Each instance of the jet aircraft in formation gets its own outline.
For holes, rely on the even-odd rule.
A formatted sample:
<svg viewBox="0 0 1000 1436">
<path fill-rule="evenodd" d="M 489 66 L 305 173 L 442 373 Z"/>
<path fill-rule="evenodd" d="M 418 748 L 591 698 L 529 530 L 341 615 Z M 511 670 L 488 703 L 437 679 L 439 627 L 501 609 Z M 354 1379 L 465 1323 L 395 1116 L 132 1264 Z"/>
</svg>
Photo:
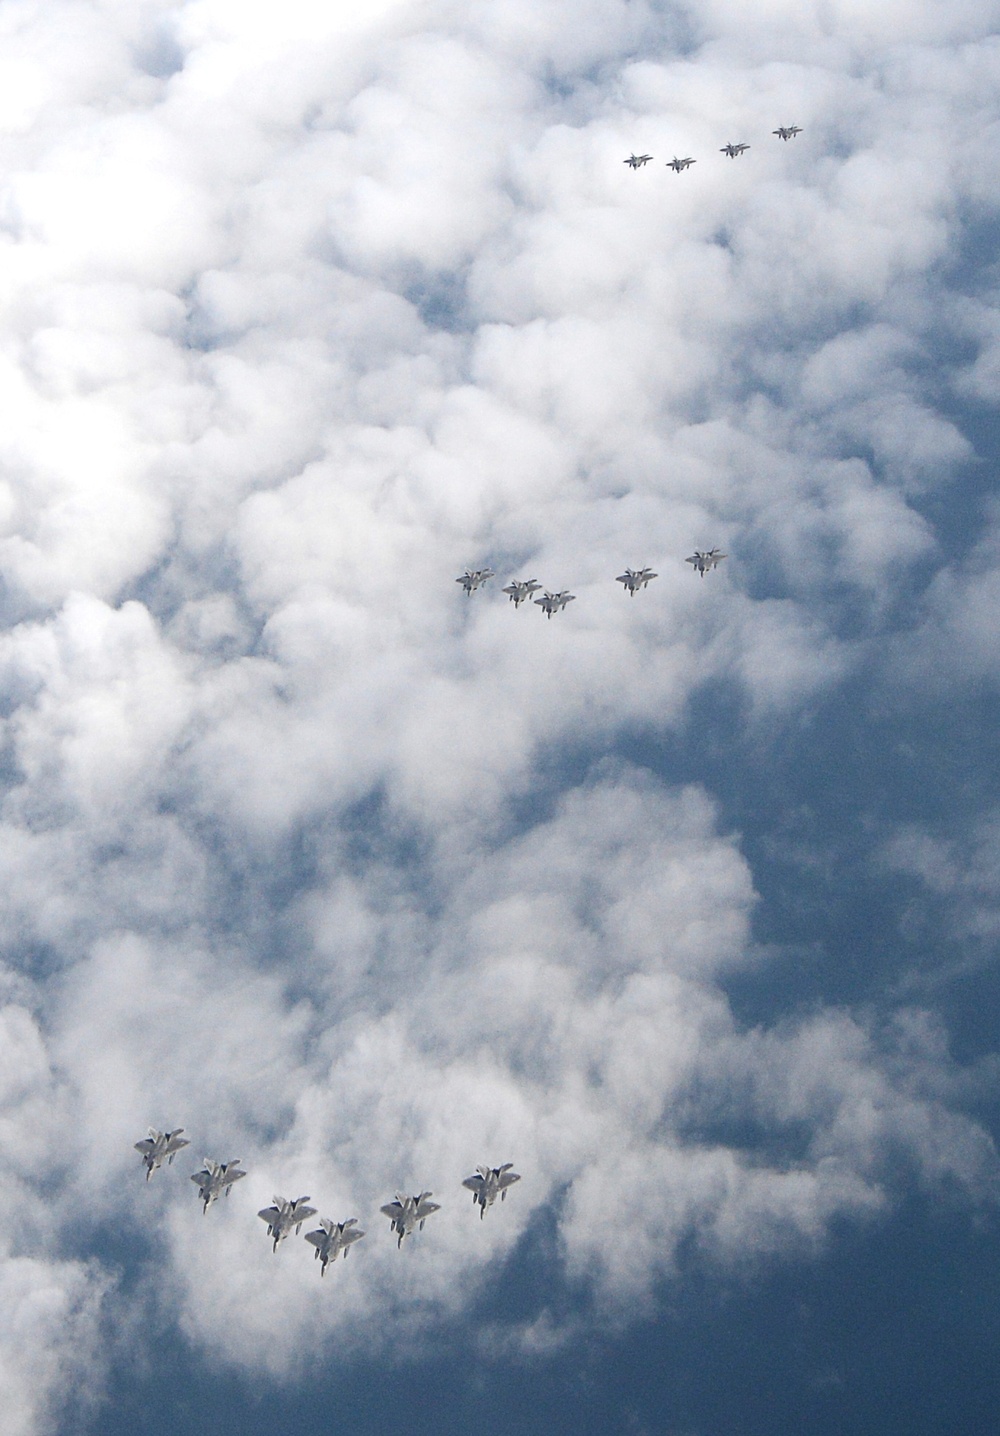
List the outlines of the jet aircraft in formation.
<svg viewBox="0 0 1000 1436">
<path fill-rule="evenodd" d="M 635 571 L 630 568 L 626 568 L 625 573 L 617 577 L 616 581 L 622 583 L 631 596 L 644 587 L 658 575 L 648 567 Z"/>
<path fill-rule="evenodd" d="M 729 142 L 719 151 L 731 158 L 739 157 L 751 147 L 748 143 L 742 142 L 737 143 Z M 772 133 L 785 142 L 802 132 L 801 127 L 793 125 L 791 126 L 780 126 Z M 697 161 L 692 157 L 679 158 L 675 156 L 666 166 L 679 173 L 686 169 Z M 624 162 L 635 171 L 653 159 L 650 154 L 638 155 L 632 154 Z"/>
<path fill-rule="evenodd" d="M 305 1240 L 315 1246 L 315 1258 L 321 1261 L 321 1276 L 325 1276 L 326 1266 L 342 1252 L 346 1261 L 351 1244 L 365 1237 L 365 1232 L 357 1229 L 357 1218 L 352 1218 L 339 1224 L 325 1218 L 320 1218 L 320 1229 L 306 1233 Z"/>
<path fill-rule="evenodd" d="M 455 581 L 462 585 L 468 597 L 490 578 L 494 576 L 494 571 L 488 567 L 483 569 L 473 570 L 468 570 Z"/>
<path fill-rule="evenodd" d="M 648 566 L 635 570 L 628 568 L 615 579 L 633 596 L 659 575 Z M 556 592 L 545 590 L 542 596 L 533 600 L 536 605 L 541 607 L 547 618 L 565 609 L 577 597 L 566 590 Z M 543 586 L 536 579 L 512 581 L 502 589 L 517 608 Z M 702 577 L 705 573 L 719 564 L 727 555 L 715 548 L 706 552 L 698 551 L 685 561 L 691 563 Z M 487 569 L 468 572 L 459 582 L 485 573 L 492 576 L 493 570 Z"/>
<path fill-rule="evenodd" d="M 404 1238 L 412 1233 L 417 1226 L 422 1230 L 427 1218 L 440 1209 L 440 1205 L 427 1200 L 433 1193 L 426 1191 L 416 1196 L 406 1197 L 397 1192 L 395 1201 L 381 1207 L 380 1211 L 390 1219 L 391 1230 L 398 1233 L 397 1247 L 401 1248 Z"/>
<path fill-rule="evenodd" d="M 504 1201 L 509 1187 L 520 1180 L 520 1175 L 512 1171 L 513 1163 L 508 1163 L 496 1168 L 481 1165 L 477 1169 L 477 1175 L 464 1179 L 462 1185 L 472 1191 L 474 1205 L 480 1205 L 480 1219 L 485 1217 L 487 1208 L 494 1204 L 498 1195 Z"/>
<path fill-rule="evenodd" d="M 184 1129 L 178 1129 L 164 1133 L 150 1127 L 148 1137 L 134 1144 L 135 1150 L 139 1151 L 146 1167 L 146 1181 L 162 1165 L 163 1159 L 167 1160 L 168 1165 L 172 1164 L 174 1155 L 185 1146 L 189 1145 L 189 1141 L 181 1136 Z"/>
<path fill-rule="evenodd" d="M 553 614 L 565 609 L 568 603 L 575 600 L 575 596 L 567 591 L 561 591 L 557 593 L 546 591 L 542 598 L 535 599 L 534 603 L 542 607 L 548 620 L 552 618 Z"/>
<path fill-rule="evenodd" d="M 534 593 L 541 589 L 542 585 L 535 579 L 524 581 L 513 581 L 503 588 L 503 592 L 509 595 L 510 601 L 517 607 Z"/>
<path fill-rule="evenodd" d="M 199 1184 L 199 1196 L 203 1202 L 203 1213 L 207 1213 L 208 1207 L 224 1192 L 227 1197 L 234 1183 L 248 1174 L 240 1168 L 240 1158 L 221 1164 L 206 1158 L 203 1170 L 192 1175 L 191 1180 Z"/>
<path fill-rule="evenodd" d="M 290 1201 L 275 1195 L 273 1206 L 258 1212 L 259 1217 L 268 1224 L 268 1235 L 273 1238 L 273 1251 L 277 1251 L 279 1242 L 287 1238 L 293 1229 L 298 1232 L 306 1219 L 317 1214 L 315 1209 L 307 1205 L 310 1199 L 307 1195 Z"/>
<path fill-rule="evenodd" d="M 321 1275 L 325 1275 L 327 1266 L 341 1254 L 346 1257 L 351 1246 L 365 1236 L 354 1217 L 340 1223 L 320 1217 L 319 1228 L 307 1233 L 305 1238 L 315 1249 L 314 1257 L 321 1262 Z M 293 1232 L 298 1233 L 309 1218 L 317 1215 L 307 1195 L 291 1200 L 276 1195 L 271 1206 L 257 1213 L 266 1224 L 273 1251 Z M 430 1200 L 432 1193 L 425 1190 L 418 1195 L 406 1196 L 397 1192 L 395 1201 L 380 1208 L 390 1220 L 390 1230 L 397 1235 L 397 1248 L 416 1230 L 422 1230 L 428 1217 L 440 1210 L 440 1205 Z M 521 1179 L 510 1162 L 496 1167 L 479 1166 L 476 1176 L 463 1180 L 463 1186 L 473 1192 L 474 1203 L 480 1205 L 482 1217 L 498 1196 L 504 1201 L 508 1188 Z M 233 1184 L 247 1175 L 237 1158 L 223 1164 L 205 1158 L 204 1168 L 190 1177 L 198 1184 L 204 1212 L 223 1192 L 228 1196 Z M 180 1135 L 183 1129 L 163 1133 L 151 1128 L 148 1138 L 134 1144 L 142 1156 L 147 1178 L 166 1160 L 169 1165 L 175 1153 L 190 1143 Z"/>
<path fill-rule="evenodd" d="M 693 565 L 702 578 L 709 571 L 718 565 L 727 555 L 714 548 L 708 551 L 696 551 L 694 555 L 684 560 Z"/>
</svg>

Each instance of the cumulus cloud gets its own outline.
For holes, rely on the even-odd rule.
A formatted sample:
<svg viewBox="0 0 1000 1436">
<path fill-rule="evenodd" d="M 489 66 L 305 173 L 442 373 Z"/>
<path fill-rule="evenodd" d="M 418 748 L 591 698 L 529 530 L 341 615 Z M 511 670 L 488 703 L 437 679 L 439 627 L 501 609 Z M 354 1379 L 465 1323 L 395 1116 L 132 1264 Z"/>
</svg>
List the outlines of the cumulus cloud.
<svg viewBox="0 0 1000 1436">
<path fill-rule="evenodd" d="M 887 869 L 913 881 L 917 887 L 902 917 L 904 931 L 915 940 L 943 921 L 952 943 L 959 943 L 960 961 L 977 966 L 989 960 L 1000 925 L 1000 816 L 994 807 L 978 817 L 959 835 L 947 834 L 920 823 L 903 825 L 885 842 L 880 856 Z"/>
<path fill-rule="evenodd" d="M 828 1011 L 746 1032 L 731 1013 L 724 982 L 753 956 L 754 873 L 704 785 L 659 782 L 604 757 L 627 734 L 679 732 L 707 685 L 731 684 L 752 723 L 792 720 L 877 655 L 902 690 L 945 650 L 960 682 L 996 668 L 986 617 L 997 570 L 993 529 L 972 557 L 949 563 L 924 502 L 964 471 L 971 447 L 941 395 L 986 394 L 996 344 L 991 299 L 948 265 L 970 212 L 992 206 L 981 179 L 999 58 L 983 8 L 903 1 L 875 16 L 862 7 L 543 5 L 243 5 L 204 0 L 184 5 L 18 7 L 5 11 L 0 234 L 5 259 L 0 384 L 9 420 L 0 441 L 4 788 L 0 810 L 3 1184 L 32 1213 L 1 1268 L 38 1357 L 26 1378 L 19 1335 L 0 1345 L 0 1370 L 25 1431 L 43 1428 L 97 1331 L 114 1264 L 102 1251 L 111 1228 L 136 1233 L 160 1272 L 163 1314 L 209 1353 L 283 1374 L 330 1330 L 372 1341 L 391 1311 L 402 1334 L 459 1309 L 543 1206 L 556 1213 L 563 1266 L 613 1311 L 650 1299 L 686 1237 L 720 1261 L 820 1241 L 834 1213 L 876 1213 L 892 1198 L 887 1152 L 980 1198 L 994 1190 L 993 1148 L 962 1110 L 945 1046 L 896 1042 L 867 1017 Z M 370 1223 L 330 1305 L 301 1244 L 272 1256 L 254 1214 L 277 1190 Z M 131 1145 L 150 1124 L 186 1127 L 198 1156 L 242 1157 L 251 1176 L 202 1220 L 182 1162 L 143 1185 Z M 433 1186 L 445 1206 L 403 1261 L 372 1214 L 397 1186 Z M 472 1164 L 515 1157 L 526 1178 L 497 1222 L 454 1210 Z M 578 596 L 551 624 L 495 591 L 522 574 Z M 909 871 L 954 871 L 954 859 L 903 835 L 888 856 Z M 633 601 L 612 581 L 623 565 L 650 563 L 660 577 Z M 462 566 L 490 562 L 498 579 L 468 600 L 452 580 Z M 919 626 L 897 642 L 898 605 L 927 581 Z M 731 557 L 702 583 L 683 558 L 716 543 Z M 942 331 L 977 346 L 947 369 L 937 362 Z M 522 1341 L 539 1349 L 558 1337 L 540 1316 Z M 683 176 L 662 169 L 672 152 L 698 156 Z M 633 148 L 657 157 L 636 174 L 621 163 Z M 752 143 L 738 162 L 717 153 L 727 139 Z M 606 1210 L 618 1211 L 619 1240 L 600 1239 Z M 792 121 L 804 132 L 786 145 L 770 132 Z"/>
</svg>

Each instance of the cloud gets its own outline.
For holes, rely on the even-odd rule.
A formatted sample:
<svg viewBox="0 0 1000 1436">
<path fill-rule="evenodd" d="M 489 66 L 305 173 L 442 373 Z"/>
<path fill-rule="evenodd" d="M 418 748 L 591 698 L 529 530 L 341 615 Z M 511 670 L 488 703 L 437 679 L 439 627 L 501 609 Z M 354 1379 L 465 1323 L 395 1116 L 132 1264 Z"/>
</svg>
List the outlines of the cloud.
<svg viewBox="0 0 1000 1436">
<path fill-rule="evenodd" d="M 906 917 L 906 927 L 914 937 L 930 918 L 932 910 L 944 908 L 951 937 L 968 945 L 967 952 L 978 951 L 980 943 L 989 944 L 995 938 L 1000 922 L 1000 818 L 995 809 L 986 808 L 959 836 L 947 836 L 918 823 L 902 826 L 886 841 L 881 856 L 887 868 L 916 881 L 921 890 L 921 900 L 910 905 Z"/>
<path fill-rule="evenodd" d="M 7 1257 L 0 1266 L 0 1290 L 7 1315 L 0 1350 L 0 1392 L 7 1429 L 15 1436 L 54 1430 L 67 1408 L 77 1417 L 89 1414 L 101 1391 L 92 1373 L 101 1369 L 99 1310 L 107 1279 L 80 1264 Z"/>
<path fill-rule="evenodd" d="M 9 419 L 0 448 L 4 782 L 0 809 L 3 1183 L 32 1213 L 1 1268 L 37 1337 L 21 1426 L 41 1430 L 98 1332 L 122 1231 L 158 1269 L 161 1313 L 201 1349 L 238 1365 L 287 1375 L 331 1334 L 369 1344 L 392 1315 L 401 1348 L 470 1300 L 542 1208 L 554 1217 L 564 1277 L 619 1314 L 651 1300 L 685 1240 L 718 1262 L 816 1246 L 834 1215 L 884 1212 L 900 1180 L 955 1181 L 975 1200 L 992 1198 L 995 1154 L 963 1107 L 963 1085 L 931 1021 L 822 1010 L 743 1029 L 727 999 L 727 979 L 755 963 L 753 842 L 726 830 L 705 779 L 658 781 L 607 756 L 632 735 L 684 735 L 696 702 L 724 688 L 762 741 L 875 664 L 889 701 L 905 702 L 924 679 L 969 685 L 994 672 L 995 523 L 952 559 L 934 505 L 971 466 L 953 397 L 986 394 L 996 345 L 989 286 L 951 265 L 971 213 L 991 212 L 980 137 L 991 126 L 998 54 L 981 7 L 902 3 L 875 17 L 848 3 L 818 9 L 506 4 L 472 16 L 453 7 L 201 4 L 25 12 L 4 53 L 21 67 L 0 102 L 7 165 L 0 206 L 5 265 L 0 381 Z M 255 1213 L 277 1191 L 369 1223 L 363 1247 L 321 1286 L 300 1242 L 271 1255 Z M 194 1158 L 242 1156 L 251 1176 L 202 1219 L 182 1161 L 143 1184 L 132 1145 L 149 1124 L 186 1127 Z M 962 843 L 914 831 L 896 836 L 886 863 L 958 892 Z M 525 1181 L 485 1223 L 454 1209 L 472 1164 L 514 1158 Z M 376 1207 L 410 1184 L 441 1192 L 443 1211 L 399 1254 Z M 550 623 L 497 592 L 515 575 L 574 591 L 577 601 Z M 633 601 L 613 581 L 624 564 L 651 564 L 660 577 Z M 730 558 L 702 583 L 683 562 L 693 548 L 721 545 Z M 490 562 L 497 579 L 467 600 L 452 580 L 464 565 Z M 516 1342 L 548 1350 L 558 1322 L 535 1316 Z M 684 176 L 662 169 L 673 152 L 698 156 Z M 633 147 L 656 153 L 644 171 L 621 164 Z M 718 146 L 739 138 L 752 149 L 731 163 Z M 21 1383 L 17 1342 L 0 1359 Z"/>
</svg>

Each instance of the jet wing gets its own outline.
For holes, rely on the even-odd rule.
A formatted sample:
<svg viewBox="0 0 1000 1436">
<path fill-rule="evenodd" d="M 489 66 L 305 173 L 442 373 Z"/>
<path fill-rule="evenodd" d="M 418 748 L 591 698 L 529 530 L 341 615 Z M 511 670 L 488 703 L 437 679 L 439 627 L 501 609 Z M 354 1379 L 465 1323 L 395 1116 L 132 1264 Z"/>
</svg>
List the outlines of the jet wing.
<svg viewBox="0 0 1000 1436">
<path fill-rule="evenodd" d="M 398 1201 L 385 1205 L 380 1208 L 380 1212 L 394 1221 L 403 1214 L 403 1207 Z"/>
<path fill-rule="evenodd" d="M 512 1185 L 521 1179 L 520 1174 L 508 1171 L 509 1172 L 501 1172 L 498 1182 L 499 1188 L 502 1190 Z"/>
<path fill-rule="evenodd" d="M 305 1235 L 305 1240 L 316 1247 L 321 1248 L 328 1238 L 329 1234 L 321 1230 L 316 1230 Z"/>
<path fill-rule="evenodd" d="M 422 1220 L 434 1212 L 440 1210 L 440 1204 L 427 1201 L 421 1201 L 417 1207 L 415 1215 L 418 1220 Z"/>
<path fill-rule="evenodd" d="M 474 1176 L 463 1180 L 462 1186 L 478 1194 L 482 1189 L 484 1185 L 484 1178 L 480 1176 Z"/>
<path fill-rule="evenodd" d="M 270 1225 L 272 1225 L 280 1218 L 281 1212 L 277 1207 L 273 1206 L 258 1212 L 259 1217 Z"/>
<path fill-rule="evenodd" d="M 152 1139 L 146 1138 L 134 1144 L 134 1149 L 146 1156 L 155 1150 L 156 1143 Z"/>
</svg>

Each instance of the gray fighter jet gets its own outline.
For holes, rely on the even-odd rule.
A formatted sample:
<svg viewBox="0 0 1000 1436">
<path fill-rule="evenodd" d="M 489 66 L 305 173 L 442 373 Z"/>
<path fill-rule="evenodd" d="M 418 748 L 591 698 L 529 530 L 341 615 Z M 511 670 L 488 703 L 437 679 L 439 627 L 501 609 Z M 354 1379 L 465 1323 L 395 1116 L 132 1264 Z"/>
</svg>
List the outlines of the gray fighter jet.
<svg viewBox="0 0 1000 1436">
<path fill-rule="evenodd" d="M 466 593 L 470 597 L 475 590 L 494 575 L 494 571 L 488 567 L 480 570 L 467 570 L 463 575 L 456 579 L 463 587 Z"/>
<path fill-rule="evenodd" d="M 647 566 L 637 571 L 627 568 L 624 574 L 617 577 L 616 581 L 623 583 L 631 597 L 658 575 Z"/>
<path fill-rule="evenodd" d="M 705 573 L 717 566 L 727 555 L 714 548 L 706 552 L 696 551 L 694 555 L 686 559 L 688 563 L 692 564 L 701 577 L 704 577 Z"/>
<path fill-rule="evenodd" d="M 557 594 L 546 591 L 542 597 L 533 601 L 541 607 L 549 620 L 553 614 L 565 608 L 569 602 L 575 600 L 575 596 L 566 591 L 561 591 Z"/>
<path fill-rule="evenodd" d="M 749 144 L 745 143 L 740 143 L 736 144 L 728 143 L 719 151 L 725 154 L 729 157 L 737 157 L 750 148 Z"/>
<path fill-rule="evenodd" d="M 279 1242 L 285 1239 L 293 1229 L 298 1232 L 305 1220 L 316 1214 L 316 1210 L 307 1205 L 309 1197 L 305 1196 L 289 1201 L 279 1196 L 275 1196 L 273 1206 L 258 1212 L 259 1217 L 268 1224 L 268 1235 L 273 1238 L 273 1251 L 276 1252 Z"/>
<path fill-rule="evenodd" d="M 697 161 L 690 157 L 680 159 L 675 156 L 666 166 L 679 173 L 680 173 Z"/>
<path fill-rule="evenodd" d="M 395 1201 L 381 1207 L 380 1211 L 390 1219 L 392 1230 L 398 1233 L 397 1247 L 400 1248 L 405 1237 L 411 1234 L 417 1226 L 422 1230 L 427 1217 L 440 1209 L 440 1205 L 426 1200 L 433 1194 L 428 1191 L 412 1197 L 405 1197 L 397 1192 Z"/>
<path fill-rule="evenodd" d="M 321 1217 L 319 1229 L 306 1234 L 305 1240 L 315 1247 L 315 1258 L 321 1260 L 321 1276 L 325 1276 L 326 1266 L 342 1252 L 345 1259 L 349 1252 L 350 1245 L 365 1236 L 365 1231 L 356 1230 L 357 1219 L 353 1218 L 340 1224 Z"/>
<path fill-rule="evenodd" d="M 509 595 L 510 601 L 517 607 L 534 593 L 543 587 L 536 579 L 525 581 L 513 581 L 503 588 L 503 592 Z"/>
<path fill-rule="evenodd" d="M 161 1165 L 165 1158 L 170 1165 L 176 1153 L 190 1142 L 180 1136 L 184 1129 L 177 1129 L 163 1133 L 151 1128 L 148 1131 L 148 1137 L 133 1145 L 141 1155 L 146 1169 L 146 1181 Z"/>
<path fill-rule="evenodd" d="M 785 142 L 801 132 L 801 127 L 794 125 L 787 127 L 780 126 L 772 133 Z"/>
<path fill-rule="evenodd" d="M 478 1175 L 465 1179 L 461 1185 L 472 1191 L 474 1204 L 479 1204 L 481 1220 L 485 1215 L 486 1209 L 493 1205 L 498 1195 L 504 1201 L 507 1189 L 520 1179 L 520 1175 L 512 1171 L 512 1163 L 508 1163 L 496 1168 L 481 1166 L 477 1167 Z"/>
<path fill-rule="evenodd" d="M 638 156 L 632 153 L 624 162 L 632 168 L 636 170 L 652 160 L 652 156 L 648 154 Z"/>
<path fill-rule="evenodd" d="M 199 1196 L 203 1202 L 203 1214 L 207 1212 L 209 1206 L 224 1192 L 227 1197 L 233 1184 L 248 1174 L 240 1168 L 240 1159 L 233 1159 L 225 1163 L 218 1163 L 206 1157 L 203 1170 L 191 1176 L 191 1180 L 199 1184 Z"/>
</svg>

